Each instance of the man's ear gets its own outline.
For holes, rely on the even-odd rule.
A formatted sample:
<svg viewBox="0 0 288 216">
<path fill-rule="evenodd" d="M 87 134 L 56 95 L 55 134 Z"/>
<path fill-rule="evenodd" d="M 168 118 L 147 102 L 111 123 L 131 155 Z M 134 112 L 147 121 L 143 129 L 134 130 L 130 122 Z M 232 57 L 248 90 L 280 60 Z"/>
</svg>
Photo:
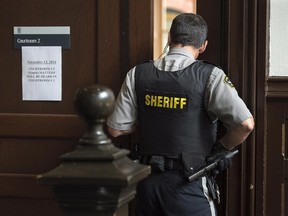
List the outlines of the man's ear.
<svg viewBox="0 0 288 216">
<path fill-rule="evenodd" d="M 205 40 L 201 47 L 199 49 L 199 53 L 203 53 L 205 51 L 208 44 L 208 40 Z"/>
<path fill-rule="evenodd" d="M 171 41 L 170 31 L 168 34 L 168 41 L 167 42 L 170 47 Z"/>
</svg>

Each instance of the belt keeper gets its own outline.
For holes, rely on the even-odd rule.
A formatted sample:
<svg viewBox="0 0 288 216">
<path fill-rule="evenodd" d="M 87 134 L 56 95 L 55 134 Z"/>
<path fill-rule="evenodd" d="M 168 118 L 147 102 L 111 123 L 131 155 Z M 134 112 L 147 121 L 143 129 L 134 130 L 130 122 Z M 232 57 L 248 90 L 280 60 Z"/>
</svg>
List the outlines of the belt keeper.
<svg viewBox="0 0 288 216">
<path fill-rule="evenodd" d="M 169 169 L 173 169 L 173 165 L 174 161 L 171 159 L 166 159 L 165 163 L 166 161 L 166 168 Z"/>
</svg>

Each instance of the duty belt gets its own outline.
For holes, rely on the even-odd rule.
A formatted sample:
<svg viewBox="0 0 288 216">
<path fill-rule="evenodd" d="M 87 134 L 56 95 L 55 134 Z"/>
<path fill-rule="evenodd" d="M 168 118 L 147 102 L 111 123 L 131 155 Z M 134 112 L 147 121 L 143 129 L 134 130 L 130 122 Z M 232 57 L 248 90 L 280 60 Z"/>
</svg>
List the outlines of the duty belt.
<svg viewBox="0 0 288 216">
<path fill-rule="evenodd" d="M 162 156 L 152 156 L 144 155 L 146 156 L 141 156 L 140 162 L 143 164 L 150 165 L 153 172 L 154 171 L 159 171 L 163 172 L 166 170 L 182 170 L 184 169 L 183 164 L 181 159 L 169 158 Z"/>
</svg>

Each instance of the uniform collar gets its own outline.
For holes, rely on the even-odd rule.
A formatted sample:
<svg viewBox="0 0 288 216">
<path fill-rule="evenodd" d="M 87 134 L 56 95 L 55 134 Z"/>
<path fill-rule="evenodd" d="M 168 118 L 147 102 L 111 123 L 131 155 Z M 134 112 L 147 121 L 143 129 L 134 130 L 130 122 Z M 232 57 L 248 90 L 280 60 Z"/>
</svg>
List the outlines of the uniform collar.
<svg viewBox="0 0 288 216">
<path fill-rule="evenodd" d="M 192 54 L 188 51 L 182 48 L 171 48 L 168 53 L 167 56 L 177 55 L 181 55 L 187 57 L 187 58 L 191 58 L 195 60 Z"/>
<path fill-rule="evenodd" d="M 174 48 L 170 49 L 167 55 L 163 58 L 158 59 L 155 61 L 154 62 L 154 66 L 158 69 L 164 71 L 176 71 L 181 70 L 187 67 L 192 64 L 195 60 L 192 54 L 188 51 L 182 48 Z"/>
</svg>

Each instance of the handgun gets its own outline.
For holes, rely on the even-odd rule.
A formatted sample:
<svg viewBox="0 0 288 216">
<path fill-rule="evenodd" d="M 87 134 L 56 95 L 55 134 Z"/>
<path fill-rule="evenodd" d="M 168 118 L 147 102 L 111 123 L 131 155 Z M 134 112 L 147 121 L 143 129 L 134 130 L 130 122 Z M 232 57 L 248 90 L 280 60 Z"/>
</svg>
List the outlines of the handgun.
<svg viewBox="0 0 288 216">
<path fill-rule="evenodd" d="M 202 168 L 198 171 L 194 173 L 191 175 L 187 176 L 187 180 L 190 182 L 199 178 L 200 177 L 202 177 L 209 173 L 210 171 L 216 168 L 219 161 L 220 160 L 224 157 L 227 158 L 231 158 L 239 152 L 238 150 L 234 150 L 229 152 L 225 155 L 217 159 L 214 162 L 207 165 Z"/>
</svg>

